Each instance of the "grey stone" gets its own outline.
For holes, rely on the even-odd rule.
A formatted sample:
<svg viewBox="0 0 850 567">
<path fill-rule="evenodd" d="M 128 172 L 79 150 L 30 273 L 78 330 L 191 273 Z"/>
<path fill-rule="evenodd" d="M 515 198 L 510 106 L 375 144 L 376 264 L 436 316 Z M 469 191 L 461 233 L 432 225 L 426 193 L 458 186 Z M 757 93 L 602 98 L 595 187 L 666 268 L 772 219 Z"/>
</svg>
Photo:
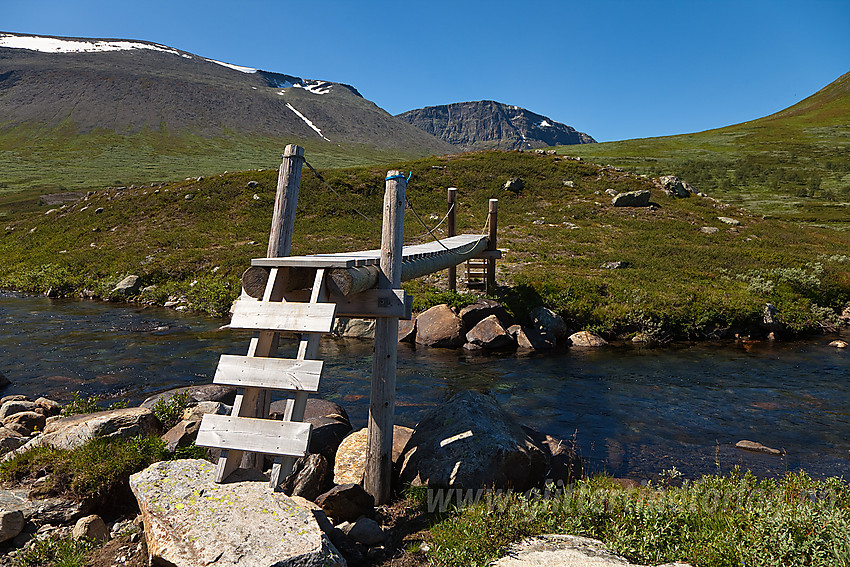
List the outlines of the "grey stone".
<svg viewBox="0 0 850 567">
<path fill-rule="evenodd" d="M 677 198 L 688 198 L 692 193 L 696 193 L 692 186 L 683 181 L 676 176 L 668 175 L 659 178 L 659 183 L 666 194 L 669 196 Z"/>
<path fill-rule="evenodd" d="M 532 328 L 523 328 L 519 325 L 513 325 L 508 329 L 508 333 L 513 336 L 517 344 L 518 348 L 528 350 L 548 350 L 555 347 L 555 339 Z"/>
<path fill-rule="evenodd" d="M 782 451 L 768 447 L 760 443 L 747 440 L 742 440 L 736 443 L 736 448 L 754 452 L 759 452 L 774 455 L 782 455 Z"/>
<path fill-rule="evenodd" d="M 20 510 L 4 510 L 0 509 L 0 542 L 7 541 L 19 535 L 23 529 L 26 522 L 24 515 Z"/>
<path fill-rule="evenodd" d="M 333 333 L 346 338 L 353 338 L 370 339 L 374 338 L 376 322 L 374 319 L 346 318 L 338 318 L 335 323 Z"/>
<path fill-rule="evenodd" d="M 398 342 L 408 342 L 410 343 L 415 342 L 416 319 L 413 318 L 409 320 L 399 319 L 398 324 Z"/>
<path fill-rule="evenodd" d="M 200 460 L 180 460 L 157 463 L 130 477 L 130 485 L 141 509 L 150 560 L 153 565 L 172 565 L 176 567 L 199 567 L 214 564 L 219 567 L 245 566 L 345 566 L 345 562 L 320 529 L 312 512 L 298 505 L 283 493 L 270 491 L 267 483 L 256 477 L 238 477 L 229 483 L 214 483 L 214 464 Z"/>
<path fill-rule="evenodd" d="M 138 294 L 141 288 L 141 282 L 139 276 L 133 275 L 129 275 L 122 280 L 113 288 L 112 292 L 126 296 L 130 296 Z"/>
<path fill-rule="evenodd" d="M 514 323 L 513 319 L 502 305 L 496 301 L 490 299 L 482 298 L 460 310 L 459 315 L 465 329 L 471 329 L 484 319 L 494 314 L 501 325 L 506 328 L 510 326 Z"/>
<path fill-rule="evenodd" d="M 711 227 L 705 226 L 700 229 L 700 232 L 706 234 L 714 234 L 720 231 L 717 227 Z"/>
<path fill-rule="evenodd" d="M 26 443 L 28 439 L 17 432 L 4 427 L 0 427 L 0 455 L 16 450 Z"/>
<path fill-rule="evenodd" d="M 722 217 L 717 217 L 718 220 L 726 224 L 733 226 L 738 226 L 742 223 L 736 219 L 720 216 Z"/>
<path fill-rule="evenodd" d="M 482 320 L 477 324 L 466 334 L 466 338 L 469 343 L 476 345 L 489 350 L 496 350 L 509 348 L 513 348 L 516 344 L 511 336 L 500 323 L 496 315 L 490 315 Z"/>
<path fill-rule="evenodd" d="M 330 488 L 331 480 L 331 471 L 327 460 L 322 454 L 311 454 L 306 457 L 297 459 L 292 472 L 285 480 L 282 486 L 283 491 L 290 496 L 299 496 L 309 500 L 313 500 Z"/>
<path fill-rule="evenodd" d="M 504 190 L 510 191 L 515 193 L 519 193 L 524 187 L 524 181 L 520 178 L 515 177 L 507 180 L 504 185 Z"/>
<path fill-rule="evenodd" d="M 419 315 L 417 319 L 416 343 L 425 346 L 444 348 L 456 348 L 462 346 L 466 340 L 462 321 L 448 305 L 443 304 L 432 307 Z"/>
<path fill-rule="evenodd" d="M 557 340 L 567 336 L 568 329 L 564 319 L 551 310 L 543 306 L 539 306 L 532 309 L 529 314 L 534 329 L 541 333 L 553 337 Z"/>
<path fill-rule="evenodd" d="M 105 523 L 101 517 L 97 515 L 89 515 L 78 520 L 74 526 L 72 532 L 72 537 L 77 540 L 86 539 L 96 542 L 101 542 L 109 539 L 110 533 Z"/>
<path fill-rule="evenodd" d="M 236 388 L 228 386 L 213 384 L 202 385 L 178 388 L 159 393 L 149 397 L 142 403 L 140 407 L 151 408 L 161 399 L 168 401 L 176 394 L 184 392 L 188 392 L 188 405 L 195 405 L 203 401 L 212 401 L 219 402 L 232 406 L 235 400 L 236 392 Z"/>
<path fill-rule="evenodd" d="M 326 513 L 329 517 L 337 521 L 352 521 L 373 511 L 374 505 L 374 499 L 358 484 L 346 484 L 337 486 L 317 497 L 315 501 Z"/>
<path fill-rule="evenodd" d="M 573 334 L 569 337 L 572 346 L 579 347 L 600 347 L 608 345 L 607 341 L 600 337 L 588 331 L 580 331 Z"/>
<path fill-rule="evenodd" d="M 636 191 L 621 193 L 612 199 L 612 205 L 615 207 L 646 207 L 650 205 L 651 192 L 648 190 L 639 190 L 641 191 Z"/>
<path fill-rule="evenodd" d="M 387 539 L 387 535 L 377 522 L 367 517 L 361 517 L 354 523 L 346 533 L 350 538 L 357 542 L 367 546 L 375 546 L 384 543 Z"/>
<path fill-rule="evenodd" d="M 491 564 L 491 567 L 626 567 L 645 567 L 631 564 L 623 558 L 609 551 L 601 541 L 583 537 L 568 535 L 544 535 L 528 538 L 510 547 L 506 555 Z M 685 563 L 670 563 L 656 567 L 691 567 Z"/>
<path fill-rule="evenodd" d="M 45 416 L 39 412 L 31 411 L 19 412 L 9 416 L 2 420 L 3 426 L 18 431 L 22 431 L 14 426 L 22 427 L 25 432 L 21 434 L 28 436 L 37 430 L 42 430 L 45 428 L 46 420 Z"/>
<path fill-rule="evenodd" d="M 192 418 L 182 420 L 160 437 L 165 443 L 166 450 L 173 453 L 180 447 L 187 447 L 195 441 L 201 424 L 201 418 Z"/>
<path fill-rule="evenodd" d="M 490 397 L 475 392 L 465 391 L 457 394 L 440 406 L 428 412 L 417 425 L 401 456 L 400 482 L 420 486 L 469 489 L 494 488 L 525 490 L 542 483 L 548 467 L 546 452 Z"/>
<path fill-rule="evenodd" d="M 11 400 L 4 403 L 0 407 L 0 421 L 4 420 L 8 417 L 17 413 L 26 412 L 34 412 L 39 407 L 35 402 L 24 400 Z"/>
</svg>

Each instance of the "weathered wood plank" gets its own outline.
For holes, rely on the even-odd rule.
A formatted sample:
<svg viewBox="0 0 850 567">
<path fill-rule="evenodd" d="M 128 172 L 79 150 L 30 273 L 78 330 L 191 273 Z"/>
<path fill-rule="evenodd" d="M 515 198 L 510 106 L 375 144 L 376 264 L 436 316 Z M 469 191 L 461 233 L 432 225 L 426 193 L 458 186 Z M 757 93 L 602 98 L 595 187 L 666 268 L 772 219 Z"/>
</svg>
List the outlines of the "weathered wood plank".
<svg viewBox="0 0 850 567">
<path fill-rule="evenodd" d="M 295 360 L 291 359 L 222 355 L 212 383 L 232 386 L 266 388 L 280 390 L 317 392 L 323 368 L 323 362 L 318 360 Z"/>
<path fill-rule="evenodd" d="M 309 423 L 279 421 L 267 419 L 251 418 L 204 414 L 198 434 L 196 444 L 207 447 L 254 452 L 275 455 L 283 455 L 299 457 L 306 455 L 312 427 Z"/>
<path fill-rule="evenodd" d="M 238 300 L 235 305 L 230 327 L 236 329 L 287 331 L 304 332 L 327 333 L 332 329 L 335 313 L 335 305 L 322 303 L 285 303 L 242 300 Z"/>
</svg>

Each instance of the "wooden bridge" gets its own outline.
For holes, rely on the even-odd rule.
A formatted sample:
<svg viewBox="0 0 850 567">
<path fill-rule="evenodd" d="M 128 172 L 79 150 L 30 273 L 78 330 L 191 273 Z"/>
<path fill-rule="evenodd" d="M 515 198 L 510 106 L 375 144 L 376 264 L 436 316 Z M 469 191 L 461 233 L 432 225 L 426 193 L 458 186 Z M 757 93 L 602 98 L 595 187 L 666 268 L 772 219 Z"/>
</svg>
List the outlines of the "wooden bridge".
<svg viewBox="0 0 850 567">
<path fill-rule="evenodd" d="M 196 444 L 222 449 L 215 480 L 222 483 L 237 467 L 260 467 L 264 453 L 275 457 L 269 485 L 276 490 L 291 471 L 295 458 L 307 455 L 312 426 L 302 422 L 308 394 L 318 391 L 324 363 L 317 356 L 321 336 L 332 331 L 336 317 L 376 318 L 365 486 L 379 504 L 389 501 L 394 412 L 398 319 L 411 319 L 411 300 L 400 287 L 401 282 L 449 268 L 452 290 L 455 266 L 472 258 L 484 258 L 488 264 L 487 283 L 495 286 L 495 260 L 501 256 L 496 248 L 497 200 L 490 200 L 487 235 L 453 235 L 455 190 L 449 189 L 449 237 L 435 242 L 402 247 L 406 181 L 399 171 L 391 171 L 387 174 L 381 249 L 374 250 L 302 256 L 289 256 L 304 153 L 298 146 L 287 146 L 280 172 L 270 242 L 266 258 L 255 259 L 243 276 L 243 295 L 235 306 L 230 328 L 256 330 L 245 356 L 222 355 L 213 382 L 240 388 L 230 416 L 204 415 Z M 281 331 L 286 331 L 301 333 L 296 359 L 275 358 Z M 291 398 L 282 421 L 268 420 L 271 391 L 286 392 Z"/>
</svg>

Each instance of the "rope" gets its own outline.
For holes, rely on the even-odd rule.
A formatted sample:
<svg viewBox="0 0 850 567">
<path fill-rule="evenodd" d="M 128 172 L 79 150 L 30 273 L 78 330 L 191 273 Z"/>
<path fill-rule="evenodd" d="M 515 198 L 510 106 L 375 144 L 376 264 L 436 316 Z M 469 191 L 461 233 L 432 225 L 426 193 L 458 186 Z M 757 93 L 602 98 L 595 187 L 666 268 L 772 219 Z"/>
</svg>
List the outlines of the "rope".
<svg viewBox="0 0 850 567">
<path fill-rule="evenodd" d="M 463 256 L 463 254 L 460 254 L 453 250 L 445 246 L 445 245 L 422 220 L 408 199 L 406 198 L 406 202 L 408 207 L 413 213 L 415 217 L 419 222 L 425 229 L 434 239 L 440 246 L 450 253 L 459 256 Z"/>
<path fill-rule="evenodd" d="M 440 222 L 435 226 L 431 230 L 432 232 L 437 230 L 448 218 L 453 211 L 455 207 L 455 205 L 453 202 L 449 210 Z M 419 239 L 430 234 L 430 232 L 426 232 L 414 237 L 409 237 L 415 240 L 415 239 Z"/>
<path fill-rule="evenodd" d="M 304 162 L 317 178 L 321 182 L 348 207 L 367 221 L 376 226 L 380 227 L 376 221 L 362 213 L 355 207 L 348 200 L 335 190 L 328 183 L 316 169 L 304 158 Z"/>
</svg>

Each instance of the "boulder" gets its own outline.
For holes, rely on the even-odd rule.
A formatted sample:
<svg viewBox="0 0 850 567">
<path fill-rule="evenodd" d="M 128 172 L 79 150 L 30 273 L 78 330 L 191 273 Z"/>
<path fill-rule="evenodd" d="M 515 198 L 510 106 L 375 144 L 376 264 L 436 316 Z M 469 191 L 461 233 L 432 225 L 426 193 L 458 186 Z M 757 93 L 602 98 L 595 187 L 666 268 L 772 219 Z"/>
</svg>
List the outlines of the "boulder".
<svg viewBox="0 0 850 567">
<path fill-rule="evenodd" d="M 448 305 L 442 304 L 433 307 L 420 314 L 417 318 L 416 344 L 433 347 L 448 348 L 459 348 L 465 343 L 465 335 L 462 321 Z"/>
<path fill-rule="evenodd" d="M 305 420 L 320 417 L 330 417 L 346 423 L 350 423 L 347 413 L 343 407 L 335 402 L 320 398 L 308 398 L 305 408 L 304 417 Z M 286 408 L 293 400 L 279 400 L 271 403 L 270 406 L 269 417 L 273 419 L 282 419 L 286 411 Z"/>
<path fill-rule="evenodd" d="M 26 432 L 22 435 L 30 436 L 34 431 L 39 431 L 44 430 L 46 423 L 46 419 L 44 415 L 38 412 L 32 411 L 25 411 L 13 414 L 2 420 L 3 426 L 16 431 L 21 432 L 21 427 Z"/>
<path fill-rule="evenodd" d="M 142 435 L 160 434 L 160 423 L 151 410 L 144 408 L 124 408 L 113 410 L 109 410 L 88 414 L 75 415 L 54 420 L 46 425 L 43 434 L 29 441 L 14 453 L 24 452 L 33 446 L 47 446 L 60 449 L 74 449 L 98 437 L 117 438 L 129 438 Z M 2 458 L 7 460 L 13 453 L 9 453 Z"/>
<path fill-rule="evenodd" d="M 188 392 L 188 406 L 196 405 L 201 402 L 207 401 L 220 402 L 224 404 L 232 406 L 235 400 L 236 392 L 236 388 L 227 386 L 212 384 L 177 388 L 156 394 L 147 398 L 140 407 L 151 409 L 161 399 L 167 402 L 176 394 L 184 392 Z"/>
<path fill-rule="evenodd" d="M 376 521 L 366 517 L 360 517 L 346 533 L 350 538 L 357 542 L 367 546 L 373 546 L 383 544 L 387 539 L 387 535 Z"/>
<path fill-rule="evenodd" d="M 551 310 L 543 306 L 539 306 L 532 309 L 529 314 L 531 319 L 533 328 L 546 336 L 553 337 L 557 340 L 566 337 L 568 333 L 568 328 L 563 318 Z"/>
<path fill-rule="evenodd" d="M 214 464 L 200 460 L 179 460 L 156 463 L 130 477 L 130 485 L 141 511 L 151 564 L 179 567 L 199 567 L 214 564 L 218 567 L 227 567 L 248 565 L 260 567 L 289 565 L 308 566 L 344 566 L 345 562 L 320 529 L 312 512 L 296 504 L 284 494 L 270 491 L 266 481 L 244 474 L 225 484 L 214 483 Z"/>
<path fill-rule="evenodd" d="M 720 216 L 722 217 L 717 217 L 717 219 L 725 224 L 727 224 L 733 226 L 738 226 L 742 223 L 736 219 Z"/>
<path fill-rule="evenodd" d="M 141 288 L 141 281 L 138 275 L 129 275 L 122 280 L 112 289 L 112 293 L 128 296 L 137 295 Z"/>
<path fill-rule="evenodd" d="M 376 321 L 373 319 L 346 318 L 337 318 L 332 333 L 342 337 L 349 338 L 374 339 Z"/>
<path fill-rule="evenodd" d="M 337 451 L 334 467 L 334 484 L 360 484 L 363 480 L 365 472 L 366 449 L 368 437 L 368 429 L 364 428 L 350 434 L 344 438 Z M 406 444 L 413 432 L 410 428 L 394 424 L 393 433 L 393 444 L 392 457 L 393 463 L 397 462 Z"/>
<path fill-rule="evenodd" d="M 285 480 L 282 486 L 283 492 L 290 496 L 299 496 L 312 501 L 331 487 L 332 482 L 330 466 L 327 459 L 322 454 L 311 454 L 306 457 L 298 458 L 293 466 L 293 471 Z"/>
<path fill-rule="evenodd" d="M 335 417 L 323 416 L 307 418 L 304 421 L 312 425 L 312 429 L 308 449 L 309 453 L 322 455 L 330 462 L 334 462 L 339 447 L 342 441 L 352 430 L 351 424 Z"/>
<path fill-rule="evenodd" d="M 517 345 L 513 338 L 502 325 L 496 315 L 491 315 L 478 322 L 466 335 L 466 340 L 470 343 L 489 350 L 495 350 L 513 348 Z"/>
<path fill-rule="evenodd" d="M 650 205 L 651 192 L 648 190 L 641 190 L 622 193 L 619 194 L 612 199 L 612 205 L 615 207 L 646 207 Z"/>
<path fill-rule="evenodd" d="M 8 400 L 0 406 L 0 421 L 4 420 L 8 417 L 17 413 L 26 412 L 34 412 L 39 407 L 35 402 L 24 400 Z"/>
<path fill-rule="evenodd" d="M 372 513 L 374 506 L 374 498 L 364 490 L 360 484 L 344 484 L 335 487 L 316 498 L 315 503 L 322 507 L 326 514 L 337 522 L 344 521 L 353 521 L 360 517 Z"/>
<path fill-rule="evenodd" d="M 19 535 L 23 529 L 26 522 L 24 515 L 21 510 L 8 510 L 0 509 L 0 542 L 5 542 Z"/>
<path fill-rule="evenodd" d="M 505 327 L 509 327 L 514 323 L 513 319 L 502 305 L 496 301 L 490 299 L 480 298 L 474 303 L 462 308 L 458 314 L 462 321 L 464 329 L 473 329 L 479 322 L 492 315 L 496 316 L 500 324 Z"/>
<path fill-rule="evenodd" d="M 76 540 L 85 539 L 97 542 L 108 540 L 110 536 L 110 532 L 102 518 L 97 515 L 89 515 L 78 520 L 74 526 L 72 532 L 72 537 Z"/>
<path fill-rule="evenodd" d="M 0 398 L 0 407 L 6 403 L 10 401 L 28 401 L 28 398 L 26 396 L 17 394 L 19 395 L 10 395 Z"/>
<path fill-rule="evenodd" d="M 201 420 L 205 414 L 225 415 L 230 415 L 233 407 L 219 402 L 204 401 L 206 402 L 199 402 L 197 405 L 188 407 L 183 411 L 182 420 Z"/>
<path fill-rule="evenodd" d="M 846 341 L 840 340 L 834 340 L 829 343 L 829 346 L 836 348 L 843 349 L 848 347 L 848 343 Z"/>
<path fill-rule="evenodd" d="M 483 488 L 510 488 L 523 491 L 542 483 L 548 468 L 546 452 L 490 397 L 469 390 L 455 395 L 445 403 L 427 413 L 416 427 L 401 456 L 400 482 L 419 486 L 472 489 Z"/>
<path fill-rule="evenodd" d="M 35 401 L 37 408 L 35 411 L 39 411 L 48 417 L 59 415 L 63 407 L 57 402 L 44 397 L 38 397 Z"/>
<path fill-rule="evenodd" d="M 569 339 L 573 347 L 600 347 L 608 345 L 607 341 L 595 334 L 588 331 L 580 331 L 569 336 Z"/>
<path fill-rule="evenodd" d="M 180 447 L 187 447 L 195 441 L 201 424 L 202 417 L 181 420 L 161 437 L 165 444 L 166 450 L 173 453 Z"/>
<path fill-rule="evenodd" d="M 677 198 L 684 198 L 689 197 L 692 192 L 696 193 L 691 186 L 677 177 L 676 176 L 668 175 L 659 178 L 659 183 L 663 191 L 669 196 Z"/>
<path fill-rule="evenodd" d="M 758 452 L 773 455 L 782 455 L 782 451 L 768 447 L 760 443 L 747 440 L 742 440 L 736 443 L 736 448 L 754 452 Z"/>
<path fill-rule="evenodd" d="M 411 343 L 415 342 L 416 319 L 413 318 L 409 320 L 399 319 L 398 324 L 398 341 Z"/>
<path fill-rule="evenodd" d="M 4 427 L 0 427 L 0 455 L 16 450 L 26 443 L 28 439 L 17 432 Z"/>
<path fill-rule="evenodd" d="M 510 178 L 504 183 L 503 189 L 511 192 L 518 193 L 524 188 L 524 181 L 520 178 Z"/>
<path fill-rule="evenodd" d="M 543 334 L 536 330 L 531 328 L 523 328 L 519 325 L 513 325 L 507 331 L 513 337 L 517 344 L 518 348 L 528 350 L 547 350 L 555 347 L 555 343 L 554 338 Z"/>
</svg>

